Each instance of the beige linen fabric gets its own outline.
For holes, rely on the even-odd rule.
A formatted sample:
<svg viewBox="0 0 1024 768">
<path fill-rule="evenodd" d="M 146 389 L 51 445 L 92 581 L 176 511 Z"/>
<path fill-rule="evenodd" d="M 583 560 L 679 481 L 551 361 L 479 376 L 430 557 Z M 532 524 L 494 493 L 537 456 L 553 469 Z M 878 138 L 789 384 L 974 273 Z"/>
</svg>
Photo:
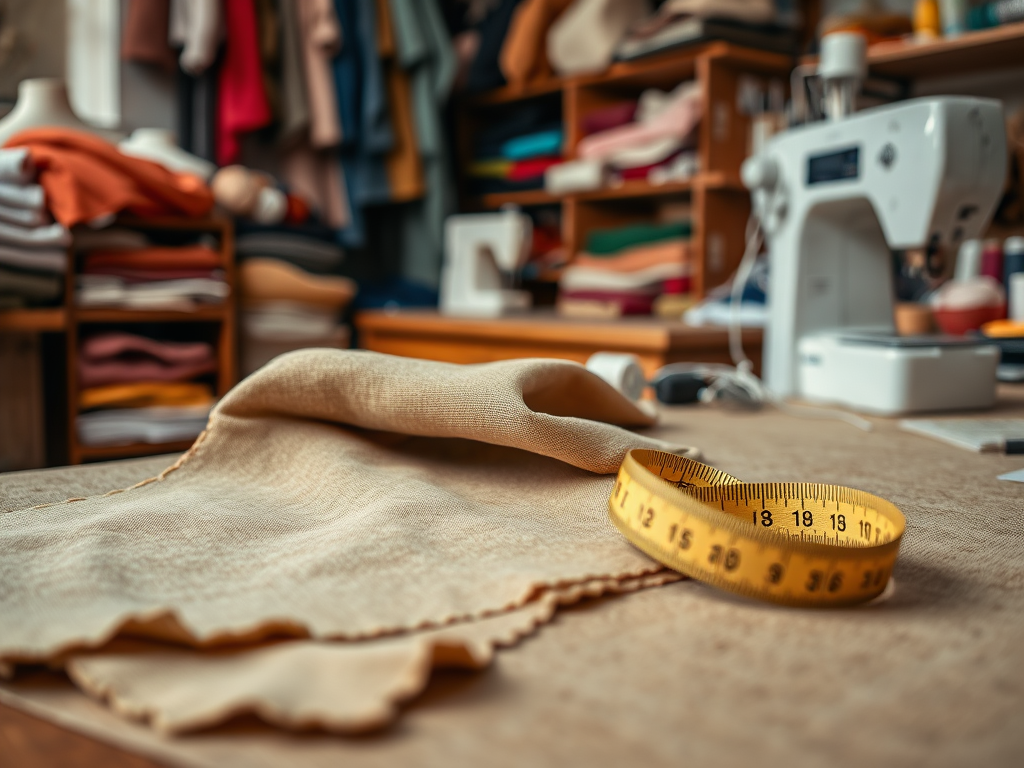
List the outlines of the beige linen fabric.
<svg viewBox="0 0 1024 768">
<path fill-rule="evenodd" d="M 285 636 L 340 640 L 369 639 L 479 619 L 529 604 L 530 617 L 577 584 L 598 592 L 637 587 L 636 580 L 661 568 L 626 542 L 607 521 L 606 501 L 614 473 L 627 449 L 668 445 L 611 425 L 648 426 L 653 419 L 576 363 L 534 360 L 460 366 L 349 351 L 309 350 L 285 355 L 238 386 L 215 409 L 206 432 L 185 456 L 154 479 L 121 492 L 0 514 L 0 662 L 51 660 L 76 648 L 102 646 L 119 632 L 201 646 Z M 151 650 L 136 657 L 76 658 L 68 669 L 85 688 L 170 730 L 208 725 L 246 706 L 283 725 L 314 721 L 351 731 L 382 722 L 397 701 L 422 687 L 436 638 L 410 635 L 380 647 L 271 646 L 191 660 L 193 695 L 188 701 L 164 697 L 159 667 L 170 657 Z M 339 660 L 370 652 L 404 660 L 385 681 L 361 689 L 358 676 L 350 681 L 349 699 L 332 710 L 326 699 L 300 692 L 320 651 Z M 226 681 L 218 708 L 203 679 Z M 500 643 L 484 627 L 473 631 L 477 643 Z M 290 692 L 279 682 L 294 668 Z"/>
</svg>

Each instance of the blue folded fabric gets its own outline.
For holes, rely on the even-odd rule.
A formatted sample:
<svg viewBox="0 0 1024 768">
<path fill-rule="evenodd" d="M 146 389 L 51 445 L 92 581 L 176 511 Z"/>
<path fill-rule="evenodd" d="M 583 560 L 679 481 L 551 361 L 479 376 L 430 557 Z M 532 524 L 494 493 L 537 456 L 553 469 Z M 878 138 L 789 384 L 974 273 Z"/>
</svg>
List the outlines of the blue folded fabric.
<svg viewBox="0 0 1024 768">
<path fill-rule="evenodd" d="M 534 158 L 561 154 L 563 135 L 562 129 L 552 129 L 517 137 L 506 142 L 501 146 L 500 155 L 504 158 L 512 160 L 525 160 Z"/>
</svg>

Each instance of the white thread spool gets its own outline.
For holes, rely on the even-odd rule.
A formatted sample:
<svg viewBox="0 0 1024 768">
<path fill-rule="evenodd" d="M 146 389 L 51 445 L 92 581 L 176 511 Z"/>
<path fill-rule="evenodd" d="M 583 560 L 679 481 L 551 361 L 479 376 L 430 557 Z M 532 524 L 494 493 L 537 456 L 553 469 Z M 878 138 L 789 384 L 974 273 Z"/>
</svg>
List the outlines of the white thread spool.
<svg viewBox="0 0 1024 768">
<path fill-rule="evenodd" d="M 587 360 L 586 368 L 607 382 L 629 399 L 635 401 L 641 397 L 646 386 L 646 380 L 639 359 L 636 355 L 625 353 L 600 352 L 594 354 Z"/>
<path fill-rule="evenodd" d="M 1024 272 L 1018 272 L 1009 275 L 1009 284 L 1007 287 L 1009 309 L 1008 314 L 1009 319 L 1020 322 L 1024 322 Z"/>
<path fill-rule="evenodd" d="M 960 247 L 956 258 L 954 279 L 960 281 L 964 281 L 978 277 L 981 273 L 982 241 L 977 239 L 971 239 L 963 242 Z"/>
</svg>

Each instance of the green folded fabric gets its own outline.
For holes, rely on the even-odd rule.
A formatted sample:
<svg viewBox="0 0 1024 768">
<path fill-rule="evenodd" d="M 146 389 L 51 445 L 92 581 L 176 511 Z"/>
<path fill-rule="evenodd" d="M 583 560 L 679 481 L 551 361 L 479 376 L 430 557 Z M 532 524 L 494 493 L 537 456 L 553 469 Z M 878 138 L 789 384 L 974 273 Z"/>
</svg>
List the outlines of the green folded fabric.
<svg viewBox="0 0 1024 768">
<path fill-rule="evenodd" d="M 587 235 L 585 248 L 588 253 L 595 256 L 610 255 L 629 247 L 683 237 L 689 237 L 691 233 L 691 222 L 674 222 L 666 224 L 642 224 L 606 229 L 593 230 Z"/>
</svg>

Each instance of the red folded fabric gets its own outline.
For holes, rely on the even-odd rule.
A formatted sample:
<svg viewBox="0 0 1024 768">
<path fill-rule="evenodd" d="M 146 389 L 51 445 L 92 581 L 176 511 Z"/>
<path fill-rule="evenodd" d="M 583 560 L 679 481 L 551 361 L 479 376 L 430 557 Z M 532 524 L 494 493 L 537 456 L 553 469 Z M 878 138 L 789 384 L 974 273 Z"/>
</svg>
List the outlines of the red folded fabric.
<svg viewBox="0 0 1024 768">
<path fill-rule="evenodd" d="M 156 360 L 115 360 L 98 361 L 83 357 L 79 357 L 79 382 L 81 387 L 91 387 L 134 382 L 182 382 L 191 380 L 199 376 L 216 372 L 218 368 L 217 361 L 211 357 L 207 360 L 200 362 L 163 363 Z"/>
<path fill-rule="evenodd" d="M 584 116 L 581 122 L 581 127 L 585 135 L 596 133 L 630 123 L 634 120 L 638 102 L 632 101 L 621 102 L 593 111 Z"/>
<path fill-rule="evenodd" d="M 563 159 L 559 157 L 542 157 L 514 162 L 506 178 L 510 181 L 525 181 L 543 176 L 545 172 L 549 167 L 563 162 Z"/>
<path fill-rule="evenodd" d="M 83 266 L 84 272 L 95 274 L 92 270 L 100 268 L 115 268 L 133 270 L 210 270 L 223 267 L 221 256 L 218 252 L 206 246 L 197 246 L 170 247 L 156 246 L 137 249 L 106 249 L 91 251 L 85 255 Z"/>
<path fill-rule="evenodd" d="M 203 216 L 213 208 L 213 197 L 205 182 L 197 176 L 169 171 L 157 163 L 121 154 L 113 144 L 86 132 L 67 128 L 45 127 L 25 130 L 13 135 L 4 145 L 8 147 L 26 147 L 39 173 L 38 182 L 44 188 L 47 206 L 55 219 L 67 227 L 127 211 L 141 217 L 169 215 Z"/>
<path fill-rule="evenodd" d="M 661 291 L 643 292 L 621 291 L 588 291 L 559 291 L 559 299 L 595 301 L 618 304 L 622 313 L 626 315 L 635 314 L 650 314 L 653 308 L 654 301 Z"/>
<path fill-rule="evenodd" d="M 646 179 L 651 171 L 655 169 L 669 164 L 683 151 L 681 150 L 658 162 L 647 165 L 624 169 L 617 171 L 623 179 Z"/>
<path fill-rule="evenodd" d="M 80 357 L 92 361 L 103 361 L 120 356 L 133 355 L 144 355 L 167 364 L 199 363 L 213 358 L 213 346 L 205 342 L 184 342 L 162 341 L 124 332 L 106 332 L 84 339 L 80 346 Z"/>
</svg>

